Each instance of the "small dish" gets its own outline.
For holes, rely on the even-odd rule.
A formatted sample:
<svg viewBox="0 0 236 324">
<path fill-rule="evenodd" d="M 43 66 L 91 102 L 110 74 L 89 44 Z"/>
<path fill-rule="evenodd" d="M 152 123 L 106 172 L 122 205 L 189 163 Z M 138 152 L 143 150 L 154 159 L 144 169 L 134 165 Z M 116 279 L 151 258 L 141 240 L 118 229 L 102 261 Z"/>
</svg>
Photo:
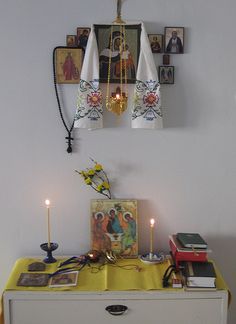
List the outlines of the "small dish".
<svg viewBox="0 0 236 324">
<path fill-rule="evenodd" d="M 163 253 L 152 254 L 148 253 L 140 256 L 140 260 L 144 263 L 152 265 L 150 264 L 156 264 L 161 263 L 165 261 L 165 257 Z"/>
</svg>

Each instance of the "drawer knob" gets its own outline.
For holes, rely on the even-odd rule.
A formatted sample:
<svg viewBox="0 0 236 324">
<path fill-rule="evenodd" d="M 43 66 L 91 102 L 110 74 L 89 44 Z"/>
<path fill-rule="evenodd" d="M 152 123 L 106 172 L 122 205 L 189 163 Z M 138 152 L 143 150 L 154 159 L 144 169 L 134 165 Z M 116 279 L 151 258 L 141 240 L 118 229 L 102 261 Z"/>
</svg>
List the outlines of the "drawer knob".
<svg viewBox="0 0 236 324">
<path fill-rule="evenodd" d="M 123 305 L 110 305 L 105 308 L 107 312 L 108 311 L 111 315 L 113 315 L 117 316 L 118 315 L 122 315 L 128 308 L 127 306 Z"/>
</svg>

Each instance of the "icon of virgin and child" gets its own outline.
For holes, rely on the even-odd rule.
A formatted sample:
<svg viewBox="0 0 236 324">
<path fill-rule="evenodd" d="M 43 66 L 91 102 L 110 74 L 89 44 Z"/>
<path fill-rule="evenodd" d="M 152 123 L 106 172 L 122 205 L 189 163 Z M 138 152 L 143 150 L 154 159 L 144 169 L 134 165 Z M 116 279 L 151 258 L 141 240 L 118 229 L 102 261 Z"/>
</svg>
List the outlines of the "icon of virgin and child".
<svg viewBox="0 0 236 324">
<path fill-rule="evenodd" d="M 109 59 L 110 61 L 110 80 L 120 80 L 121 74 L 122 72 L 123 78 L 127 75 L 127 79 L 135 79 L 135 66 L 132 54 L 129 48 L 129 44 L 125 42 L 124 34 L 119 31 L 113 31 L 111 37 L 108 41 L 107 47 L 103 49 L 100 53 L 99 57 L 100 71 L 100 78 L 103 80 L 107 80 L 109 71 Z"/>
<path fill-rule="evenodd" d="M 105 252 L 106 251 L 112 251 L 118 254 L 123 255 L 132 256 L 136 254 L 137 244 L 136 224 L 136 220 L 134 216 L 131 212 L 114 208 L 111 208 L 106 211 L 97 212 L 92 214 L 92 247 L 93 249 Z"/>
</svg>

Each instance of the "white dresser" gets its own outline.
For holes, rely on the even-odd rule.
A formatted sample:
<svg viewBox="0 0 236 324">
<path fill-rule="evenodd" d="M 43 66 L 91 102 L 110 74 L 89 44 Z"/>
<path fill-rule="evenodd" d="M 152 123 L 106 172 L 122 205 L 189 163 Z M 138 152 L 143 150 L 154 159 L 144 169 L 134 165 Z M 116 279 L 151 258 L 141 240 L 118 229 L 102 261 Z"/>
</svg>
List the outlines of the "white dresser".
<svg viewBox="0 0 236 324">
<path fill-rule="evenodd" d="M 156 265 L 147 265 L 136 259 L 128 259 L 118 260 L 115 266 L 107 264 L 94 273 L 92 265 L 84 267 L 79 274 L 78 285 L 74 287 L 54 288 L 46 287 L 22 287 L 17 285 L 20 274 L 28 271 L 29 264 L 41 259 L 29 258 L 20 258 L 15 262 L 3 294 L 3 300 L 5 324 L 135 324 L 227 324 L 228 294 L 227 286 L 218 270 L 216 285 L 218 289 L 213 291 L 187 291 L 162 287 L 162 277 L 168 266 L 169 261 Z M 46 273 L 54 273 L 58 268 L 62 259 L 55 263 L 46 265 Z"/>
<path fill-rule="evenodd" d="M 220 290 L 207 292 L 199 291 L 190 292 L 184 291 L 163 290 L 161 291 L 148 291 L 90 292 L 62 292 L 5 291 L 3 296 L 4 308 L 5 324 L 109 324 L 181 324 L 227 324 L 228 290 Z M 122 305 L 128 308 L 122 313 L 121 307 L 116 305 Z M 111 314 L 105 309 L 111 305 Z"/>
</svg>

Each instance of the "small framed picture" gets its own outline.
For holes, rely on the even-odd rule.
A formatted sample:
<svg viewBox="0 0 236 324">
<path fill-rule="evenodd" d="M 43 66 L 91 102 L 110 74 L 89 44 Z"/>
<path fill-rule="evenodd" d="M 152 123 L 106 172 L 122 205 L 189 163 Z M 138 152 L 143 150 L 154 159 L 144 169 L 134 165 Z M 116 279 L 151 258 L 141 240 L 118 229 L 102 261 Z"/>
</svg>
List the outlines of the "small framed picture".
<svg viewBox="0 0 236 324">
<path fill-rule="evenodd" d="M 184 53 L 184 27 L 165 27 L 165 36 L 164 34 L 165 42 L 165 52 L 168 53 L 176 54 L 180 54 Z"/>
<path fill-rule="evenodd" d="M 78 271 L 69 271 L 71 272 L 60 273 L 56 275 L 51 278 L 49 283 L 49 287 L 53 288 L 54 287 L 74 286 L 78 285 L 77 284 L 78 278 Z"/>
<path fill-rule="evenodd" d="M 87 45 L 88 38 L 91 30 L 91 28 L 85 27 L 77 27 L 77 45 L 85 50 Z"/>
<path fill-rule="evenodd" d="M 115 254 L 124 257 L 137 257 L 138 255 L 137 209 L 137 200 L 108 199 L 100 199 L 96 200 L 91 200 L 91 248 L 102 252 L 111 251 Z"/>
<path fill-rule="evenodd" d="M 80 75 L 82 66 L 83 55 L 83 51 L 81 48 L 67 47 L 58 47 L 54 49 L 55 53 L 55 66 L 56 82 L 59 83 L 69 83 L 67 84 L 79 83 L 80 79 Z"/>
<path fill-rule="evenodd" d="M 163 35 L 161 34 L 148 34 L 148 36 L 152 52 L 155 53 L 162 53 L 163 51 Z"/>
<path fill-rule="evenodd" d="M 69 47 L 77 47 L 78 45 L 77 40 L 77 36 L 75 35 L 67 35 L 66 38 L 66 46 Z"/>
<path fill-rule="evenodd" d="M 174 66 L 159 66 L 159 80 L 160 84 L 174 84 Z"/>
<path fill-rule="evenodd" d="M 140 44 L 141 24 L 137 25 L 125 25 L 125 30 L 121 31 L 119 25 L 94 25 L 98 45 L 99 57 L 99 61 L 100 83 L 107 83 L 108 75 L 109 74 L 111 83 L 120 83 L 121 75 L 123 75 L 123 79 L 125 79 L 125 74 L 127 78 L 127 83 L 136 83 L 136 72 L 138 64 L 140 49 Z M 124 47 L 121 56 L 120 53 L 120 49 L 121 43 Z M 123 68 L 120 64 L 120 55 L 122 58 L 122 62 Z"/>
<path fill-rule="evenodd" d="M 169 65 L 170 63 L 170 55 L 168 54 L 164 54 L 163 57 L 163 65 Z"/>
</svg>

